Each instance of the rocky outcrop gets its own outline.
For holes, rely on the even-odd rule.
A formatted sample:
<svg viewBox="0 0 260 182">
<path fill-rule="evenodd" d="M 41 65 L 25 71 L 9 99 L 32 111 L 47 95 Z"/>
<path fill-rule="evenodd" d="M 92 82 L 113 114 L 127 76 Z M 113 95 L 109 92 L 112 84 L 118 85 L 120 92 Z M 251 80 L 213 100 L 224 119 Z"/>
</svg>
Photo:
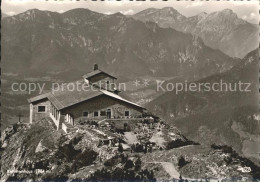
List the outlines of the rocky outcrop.
<svg viewBox="0 0 260 182">
<path fill-rule="evenodd" d="M 167 173 L 158 171 L 165 169 L 155 167 L 157 163 L 164 164 L 166 161 L 168 166 L 179 166 L 178 171 L 187 177 L 194 178 L 230 177 L 234 175 L 248 179 L 259 176 L 258 167 L 249 160 L 238 155 L 232 148 L 225 146 L 212 145 L 212 149 L 207 149 L 188 140 L 181 134 L 177 128 L 168 126 L 160 122 L 154 126 L 150 125 L 150 130 L 147 124 L 141 125 L 136 125 L 135 133 L 139 135 L 138 140 L 140 145 L 147 144 L 163 145 L 158 149 L 143 151 L 135 151 L 124 153 L 124 150 L 119 150 L 119 146 L 123 144 L 128 145 L 123 136 L 110 131 L 104 130 L 85 128 L 80 128 L 75 132 L 65 134 L 60 130 L 55 130 L 51 121 L 47 118 L 26 127 L 21 127 L 21 124 L 16 124 L 17 130 L 13 131 L 11 127 L 6 129 L 4 137 L 7 144 L 1 151 L 2 160 L 1 173 L 1 181 L 28 180 L 38 181 L 41 180 L 119 180 L 154 180 L 158 177 L 161 179 L 168 179 Z M 114 145 L 106 144 L 100 145 L 100 141 L 106 140 L 112 136 L 122 137 L 117 140 L 121 142 L 116 148 Z M 149 141 L 148 133 L 154 133 L 154 142 Z M 194 168 L 199 166 L 201 173 Z M 136 128 L 144 131 L 139 133 Z M 151 162 L 155 165 L 150 166 Z"/>
</svg>

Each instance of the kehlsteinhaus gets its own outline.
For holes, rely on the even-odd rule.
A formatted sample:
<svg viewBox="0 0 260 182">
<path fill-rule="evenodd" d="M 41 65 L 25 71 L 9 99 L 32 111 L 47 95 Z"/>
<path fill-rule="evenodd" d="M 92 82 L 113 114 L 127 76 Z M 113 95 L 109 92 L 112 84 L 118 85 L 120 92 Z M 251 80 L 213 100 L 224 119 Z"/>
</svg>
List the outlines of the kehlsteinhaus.
<svg viewBox="0 0 260 182">
<path fill-rule="evenodd" d="M 62 129 L 66 128 L 66 125 L 74 125 L 78 122 L 83 119 L 94 119 L 98 121 L 106 119 L 113 119 L 140 118 L 145 108 L 122 97 L 118 95 L 119 91 L 116 89 L 110 87 L 111 84 L 115 84 L 115 81 L 117 78 L 99 69 L 97 65 L 94 65 L 94 70 L 86 74 L 79 80 L 76 82 L 85 83 L 90 85 L 92 89 L 84 90 L 77 90 L 79 89 L 70 90 L 66 87 L 54 92 L 52 90 L 51 92 L 34 97 L 28 100 L 30 104 L 30 124 L 43 118 L 50 117 L 53 121 L 58 129 Z"/>
</svg>

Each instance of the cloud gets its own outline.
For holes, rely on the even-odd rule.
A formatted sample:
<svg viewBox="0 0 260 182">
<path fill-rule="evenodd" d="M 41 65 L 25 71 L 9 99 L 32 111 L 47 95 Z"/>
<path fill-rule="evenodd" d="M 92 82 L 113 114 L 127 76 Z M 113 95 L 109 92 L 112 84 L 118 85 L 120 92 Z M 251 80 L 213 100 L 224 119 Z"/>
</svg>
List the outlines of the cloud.
<svg viewBox="0 0 260 182">
<path fill-rule="evenodd" d="M 134 11 L 131 9 L 123 11 L 121 11 L 119 12 L 125 15 L 130 15 L 134 14 Z"/>
<path fill-rule="evenodd" d="M 241 18 L 244 20 L 255 23 L 258 23 L 258 18 L 255 13 L 250 13 L 250 15 L 245 15 Z"/>
<path fill-rule="evenodd" d="M 197 7 L 205 5 L 204 4 L 204 2 L 202 1 L 198 1 L 196 2 L 188 3 L 190 4 L 186 6 L 186 8 Z"/>
<path fill-rule="evenodd" d="M 12 11 L 4 13 L 10 16 L 12 16 L 16 14 L 15 12 Z"/>
<path fill-rule="evenodd" d="M 19 5 L 29 3 L 32 1 L 24 0 L 25 1 L 19 0 L 3 0 L 3 3 L 14 5 Z"/>
<path fill-rule="evenodd" d="M 252 6 L 253 4 L 253 6 L 259 3 L 259 1 L 257 0 L 251 0 L 249 1 L 228 1 L 228 3 L 233 5 L 234 6 Z"/>
<path fill-rule="evenodd" d="M 246 20 L 248 18 L 245 14 L 242 18 L 242 19 Z"/>
<path fill-rule="evenodd" d="M 250 16 L 252 18 L 253 18 L 257 15 L 255 13 L 251 13 Z"/>
<path fill-rule="evenodd" d="M 111 0 L 107 1 L 105 0 L 104 3 L 106 6 L 110 6 L 114 7 L 118 6 L 121 7 L 125 5 L 127 3 L 122 1 Z"/>
<path fill-rule="evenodd" d="M 1 2 L 11 5 L 16 5 L 16 6 L 27 4 L 47 4 L 45 3 L 52 4 L 62 4 L 60 5 L 67 4 L 73 4 L 79 1 L 75 0 L 56 0 L 58 1 L 51 0 L 47 2 L 45 1 L 47 0 L 37 0 L 37 2 L 34 0 L 4 0 Z"/>
<path fill-rule="evenodd" d="M 104 14 L 109 15 L 114 14 L 111 12 L 104 12 Z"/>
<path fill-rule="evenodd" d="M 251 13 L 249 14 L 251 15 L 247 16 L 247 21 L 258 23 L 259 19 L 259 17 L 255 14 L 257 13 Z"/>
</svg>

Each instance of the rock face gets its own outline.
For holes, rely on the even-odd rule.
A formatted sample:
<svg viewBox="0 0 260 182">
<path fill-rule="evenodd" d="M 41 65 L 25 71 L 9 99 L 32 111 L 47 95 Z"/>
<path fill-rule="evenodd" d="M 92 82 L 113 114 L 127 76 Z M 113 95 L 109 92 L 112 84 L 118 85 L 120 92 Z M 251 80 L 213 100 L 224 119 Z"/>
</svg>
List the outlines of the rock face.
<svg viewBox="0 0 260 182">
<path fill-rule="evenodd" d="M 1 180 L 5 181 L 20 180 L 32 180 L 36 181 L 41 180 L 62 180 L 73 179 L 77 180 L 82 179 L 88 180 L 113 179 L 121 180 L 128 179 L 154 179 L 153 173 L 147 169 L 141 168 L 142 161 L 137 157 L 138 155 L 129 156 L 122 153 L 113 145 L 102 143 L 112 137 L 119 136 L 118 140 L 124 143 L 124 137 L 118 134 L 109 132 L 106 134 L 101 129 L 88 129 L 88 127 L 84 129 L 81 128 L 78 132 L 72 132 L 68 134 L 55 130 L 52 122 L 49 118 L 45 118 L 31 125 L 17 124 L 5 129 L 2 136 L 2 139 L 5 144 L 1 149 L 1 158 L 2 162 L 1 171 Z"/>
<path fill-rule="evenodd" d="M 31 125 L 16 124 L 17 130 L 11 131 L 9 127 L 4 133 L 9 133 L 9 137 L 5 137 L 5 147 L 0 150 L 2 164 L 1 169 L 1 181 L 31 180 L 35 181 L 48 180 L 46 181 L 87 180 L 85 181 L 93 180 L 97 181 L 104 180 L 142 180 L 169 179 L 168 173 L 172 170 L 165 170 L 165 167 L 169 166 L 189 178 L 212 178 L 214 177 L 229 178 L 233 176 L 244 177 L 247 179 L 255 178 L 259 178 L 259 168 L 249 160 L 240 156 L 228 146 L 219 146 L 213 145 L 213 149 L 200 145 L 189 140 L 179 133 L 178 129 L 165 124 L 165 122 L 147 123 L 147 121 L 142 123 L 134 124 L 131 132 L 135 133 L 139 141 L 131 145 L 131 151 L 128 143 L 121 130 L 119 133 L 104 127 L 98 127 L 79 126 L 78 132 L 73 132 L 66 134 L 64 132 L 55 130 L 52 122 L 49 118 L 45 118 Z M 157 164 L 167 164 L 162 168 L 157 168 Z M 152 133 L 154 142 L 149 141 Z M 197 170 L 198 165 L 203 172 Z M 123 150 L 122 144 L 127 147 Z M 242 170 L 247 170 L 245 174 Z"/>
<path fill-rule="evenodd" d="M 216 181 L 221 179 L 225 179 L 228 181 L 235 178 L 237 179 L 246 180 L 258 179 L 260 174 L 259 169 L 253 162 L 249 160 L 238 155 L 231 147 L 225 146 L 212 145 L 210 146 L 195 145 L 193 146 L 189 146 L 177 148 L 171 150 L 163 151 L 158 151 L 141 156 L 143 161 L 147 161 L 151 164 L 150 168 L 154 168 L 158 176 L 163 175 L 163 169 L 158 170 L 158 164 L 162 165 L 168 173 L 172 176 L 176 176 L 176 172 L 174 173 L 174 169 L 168 170 L 168 169 L 173 167 L 178 169 L 178 178 L 181 174 L 183 180 L 200 179 L 206 179 Z M 169 164 L 166 166 L 163 164 Z"/>
<path fill-rule="evenodd" d="M 255 161 L 260 161 L 259 155 L 257 155 L 258 148 L 252 145 L 258 146 L 259 134 L 259 128 L 260 126 L 258 121 L 259 115 L 259 109 L 258 98 L 259 94 L 258 89 L 258 79 L 256 76 L 258 73 L 258 49 L 248 54 L 240 63 L 230 70 L 224 73 L 214 75 L 196 82 L 197 83 L 220 83 L 221 79 L 223 83 L 231 84 L 234 89 L 234 85 L 240 83 L 250 83 L 249 92 L 239 91 L 237 85 L 237 91 L 226 91 L 224 90 L 219 92 L 209 91 L 193 92 L 191 91 L 187 92 L 183 91 L 178 94 L 171 92 L 166 93 L 149 103 L 147 107 L 152 111 L 169 121 L 180 129 L 183 133 L 187 137 L 205 144 L 213 144 L 211 143 L 225 144 L 233 147 L 238 152 L 248 157 L 253 157 Z M 250 146 L 250 152 L 244 148 L 246 146 Z M 243 88 L 245 90 L 245 84 Z"/>
<path fill-rule="evenodd" d="M 204 45 L 200 38 L 171 29 L 160 28 L 156 23 L 150 22 L 144 23 L 118 13 L 111 15 L 100 14 L 86 9 L 74 9 L 61 14 L 52 12 L 38 10 L 34 9 L 14 16 L 5 18 L 2 22 L 3 60 L 3 70 L 8 73 L 13 72 L 32 76 L 34 74 L 42 74 L 51 76 L 62 75 L 64 79 L 69 80 L 86 72 L 87 68 L 96 63 L 110 72 L 117 76 L 130 77 L 135 77 L 144 75 L 163 76 L 176 76 L 183 75 L 192 79 L 196 79 L 227 70 L 235 64 L 236 60 L 232 59 L 221 52 L 210 48 Z M 176 16 L 176 11 L 166 8 L 166 12 L 170 11 L 173 17 L 178 21 L 182 22 L 183 16 Z"/>
<path fill-rule="evenodd" d="M 218 49 L 230 56 L 235 57 L 243 58 L 246 54 L 255 49 L 258 45 L 258 26 L 247 22 L 237 17 L 237 16 L 232 10 L 228 9 L 223 10 L 218 12 L 214 12 L 209 14 L 203 12 L 195 16 L 190 17 L 186 17 L 182 15 L 176 10 L 172 8 L 164 8 L 162 9 L 148 9 L 133 15 L 133 18 L 140 20 L 144 22 L 151 21 L 156 23 L 160 26 L 165 28 L 170 27 L 182 32 L 191 33 L 198 36 L 203 40 L 205 44 L 215 49 Z"/>
<path fill-rule="evenodd" d="M 68 178 L 68 174 L 72 173 L 82 167 L 92 164 L 97 158 L 99 152 L 96 147 L 99 137 L 96 135 L 91 134 L 86 131 L 85 134 L 76 133 L 69 135 L 65 135 L 54 129 L 52 121 L 47 118 L 27 127 L 20 127 L 15 130 L 10 130 L 11 127 L 6 129 L 3 133 L 8 133 L 7 137 L 3 137 L 5 143 L 5 147 L 1 149 L 1 158 L 2 162 L 1 171 L 1 180 L 20 180 L 31 179 L 35 180 L 46 179 L 64 179 Z M 102 157 L 108 159 L 114 156 L 103 150 Z M 20 125 L 16 124 L 16 126 L 24 126 Z"/>
</svg>

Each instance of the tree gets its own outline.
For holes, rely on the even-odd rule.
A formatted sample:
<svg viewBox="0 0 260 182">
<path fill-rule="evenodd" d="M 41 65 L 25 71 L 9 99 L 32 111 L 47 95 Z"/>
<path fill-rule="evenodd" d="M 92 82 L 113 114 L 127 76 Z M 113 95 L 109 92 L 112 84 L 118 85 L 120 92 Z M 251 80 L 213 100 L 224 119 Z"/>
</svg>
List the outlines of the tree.
<svg viewBox="0 0 260 182">
<path fill-rule="evenodd" d="M 119 143 L 118 150 L 121 154 L 123 151 L 123 147 L 121 143 Z"/>
<path fill-rule="evenodd" d="M 135 170 L 137 171 L 141 169 L 141 160 L 139 156 L 138 156 L 137 160 L 135 162 Z"/>
<path fill-rule="evenodd" d="M 186 161 L 184 157 L 182 156 L 180 156 L 178 161 L 178 165 L 180 169 L 181 168 L 190 162 Z"/>
<path fill-rule="evenodd" d="M 183 182 L 183 179 L 181 175 L 179 177 L 179 182 Z"/>
<path fill-rule="evenodd" d="M 125 164 L 125 168 L 128 169 L 132 168 L 133 166 L 134 168 L 134 164 L 132 160 L 127 160 Z"/>
</svg>

